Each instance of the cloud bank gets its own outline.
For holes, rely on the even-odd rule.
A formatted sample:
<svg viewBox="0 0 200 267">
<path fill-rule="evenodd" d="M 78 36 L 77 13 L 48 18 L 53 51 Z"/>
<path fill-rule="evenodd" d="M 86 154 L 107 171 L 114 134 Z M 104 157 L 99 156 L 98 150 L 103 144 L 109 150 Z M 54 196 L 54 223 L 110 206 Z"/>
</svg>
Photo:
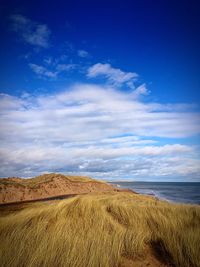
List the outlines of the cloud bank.
<svg viewBox="0 0 200 267">
<path fill-rule="evenodd" d="M 19 97 L 1 94 L 0 98 L 1 128 L 0 137 L 1 141 L 0 170 L 0 176 L 31 176 L 46 171 L 80 173 L 96 177 L 112 179 L 121 179 L 125 177 L 136 179 L 163 179 L 168 176 L 173 176 L 194 179 L 199 179 L 200 163 L 198 151 L 194 146 L 173 142 L 169 144 L 158 141 L 165 138 L 173 140 L 195 136 L 200 133 L 200 117 L 198 112 L 188 105 L 182 104 L 175 104 L 167 105 L 143 102 L 139 97 L 144 85 L 129 93 L 107 86 L 100 86 L 89 84 L 76 84 L 60 93 L 49 95 Z"/>
</svg>

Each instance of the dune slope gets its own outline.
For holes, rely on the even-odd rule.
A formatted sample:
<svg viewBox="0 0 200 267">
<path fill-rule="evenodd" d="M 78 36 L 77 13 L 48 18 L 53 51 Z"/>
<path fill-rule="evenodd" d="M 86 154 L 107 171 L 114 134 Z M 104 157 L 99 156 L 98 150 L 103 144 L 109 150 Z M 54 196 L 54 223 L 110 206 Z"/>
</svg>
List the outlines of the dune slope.
<svg viewBox="0 0 200 267">
<path fill-rule="evenodd" d="M 2 267 L 16 267 L 21 266 L 32 267 L 45 266 L 52 267 L 56 266 L 63 267 L 135 267 L 143 266 L 156 267 L 200 267 L 200 207 L 196 206 L 172 204 L 163 201 L 159 201 L 154 198 L 125 192 L 110 192 L 108 193 L 93 193 L 51 203 L 31 203 L 23 209 L 7 215 L 1 215 L 0 220 L 0 240 L 2 241 L 0 245 L 0 261 Z"/>
<path fill-rule="evenodd" d="M 115 189 L 112 186 L 106 183 L 92 179 L 88 177 L 78 176 L 67 176 L 59 174 L 46 174 L 33 178 L 29 179 L 15 178 L 8 178 L 0 179 L 0 203 L 5 203 L 32 200 L 48 198 L 56 196 L 72 194 L 80 194 L 85 193 L 92 192 L 113 191 Z"/>
</svg>

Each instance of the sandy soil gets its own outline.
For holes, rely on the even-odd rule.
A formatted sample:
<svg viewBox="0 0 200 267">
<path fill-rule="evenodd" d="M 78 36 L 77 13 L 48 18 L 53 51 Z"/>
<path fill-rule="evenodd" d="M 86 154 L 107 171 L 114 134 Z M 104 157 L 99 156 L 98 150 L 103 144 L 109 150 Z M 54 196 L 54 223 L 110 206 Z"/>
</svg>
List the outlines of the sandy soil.
<svg viewBox="0 0 200 267">
<path fill-rule="evenodd" d="M 119 266 L 117 267 L 175 267 L 175 266 L 169 263 L 165 262 L 165 259 L 160 258 L 159 260 L 157 256 L 156 256 L 154 252 L 151 248 L 147 247 L 142 257 L 135 258 L 133 259 L 129 259 L 125 257 L 123 257 Z"/>
<path fill-rule="evenodd" d="M 94 181 L 81 182 L 79 181 L 72 181 L 61 176 L 55 176 L 51 181 L 47 182 L 43 182 L 34 187 L 28 185 L 24 185 L 20 184 L 21 179 L 17 178 L 10 178 L 6 179 L 9 183 L 0 183 L 0 203 L 6 203 L 22 201 L 41 199 L 57 196 L 72 194 L 80 194 L 94 192 L 100 192 L 115 191 L 116 189 L 112 186 L 108 184 L 99 182 L 94 180 Z"/>
</svg>

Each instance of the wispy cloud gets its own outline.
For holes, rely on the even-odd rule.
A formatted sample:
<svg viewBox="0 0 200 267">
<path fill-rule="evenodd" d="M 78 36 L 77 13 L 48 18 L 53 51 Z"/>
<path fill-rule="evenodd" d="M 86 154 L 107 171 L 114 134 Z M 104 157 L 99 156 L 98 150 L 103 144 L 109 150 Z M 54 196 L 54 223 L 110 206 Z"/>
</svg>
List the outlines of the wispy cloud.
<svg viewBox="0 0 200 267">
<path fill-rule="evenodd" d="M 158 103 L 147 103 L 135 97 L 132 93 L 125 93 L 113 88 L 102 86 L 79 84 L 72 87 L 61 93 L 57 94 L 39 96 L 15 97 L 5 94 L 0 96 L 1 131 L 0 136 L 1 141 L 0 170 L 0 176 L 9 175 L 15 175 L 30 176 L 45 171 L 77 172 L 98 177 L 115 178 L 121 178 L 127 176 L 137 178 L 159 177 L 170 176 L 189 177 L 195 179 L 199 174 L 200 162 L 197 149 L 190 145 L 185 145 L 178 142 L 171 144 L 163 144 L 158 142 L 159 138 L 183 138 L 193 136 L 200 133 L 200 118 L 199 113 L 189 109 L 189 106 L 172 104 L 170 108 Z"/>
<path fill-rule="evenodd" d="M 87 51 L 83 50 L 79 50 L 77 51 L 78 55 L 79 56 L 83 58 L 87 58 L 89 55 L 89 53 Z"/>
<path fill-rule="evenodd" d="M 29 66 L 34 73 L 38 75 L 38 78 L 55 79 L 57 78 L 59 74 L 63 72 L 67 72 L 72 70 L 76 68 L 78 66 L 75 64 L 58 64 L 54 66 L 50 69 L 46 67 L 39 65 L 31 63 L 30 62 Z M 49 61 L 48 65 L 50 63 Z"/>
<path fill-rule="evenodd" d="M 89 67 L 87 75 L 90 78 L 94 78 L 100 76 L 105 77 L 111 84 L 118 85 L 118 86 L 121 85 L 125 84 L 129 87 L 134 88 L 134 83 L 137 78 L 138 78 L 138 74 L 137 74 L 133 72 L 125 72 L 119 69 L 115 68 L 113 68 L 110 64 L 106 64 L 98 63 L 94 65 L 90 67 Z"/>
<path fill-rule="evenodd" d="M 139 86 L 132 92 L 132 97 L 136 98 L 136 99 L 143 95 L 144 96 L 149 94 L 151 92 L 147 89 L 146 84 L 143 84 Z"/>
<path fill-rule="evenodd" d="M 10 18 L 12 25 L 12 29 L 19 34 L 20 37 L 27 43 L 38 47 L 47 48 L 49 45 L 49 39 L 51 32 L 47 25 L 38 23 L 29 19 L 26 17 L 19 14 L 14 14 L 10 16 Z"/>
<path fill-rule="evenodd" d="M 35 64 L 30 63 L 29 66 L 33 71 L 35 73 L 41 78 L 45 77 L 50 78 L 56 78 L 58 73 L 57 71 L 50 71 L 46 68 L 42 66 Z"/>
<path fill-rule="evenodd" d="M 56 69 L 59 73 L 65 71 L 69 71 L 75 69 L 77 66 L 77 64 L 57 64 L 56 67 Z"/>
</svg>

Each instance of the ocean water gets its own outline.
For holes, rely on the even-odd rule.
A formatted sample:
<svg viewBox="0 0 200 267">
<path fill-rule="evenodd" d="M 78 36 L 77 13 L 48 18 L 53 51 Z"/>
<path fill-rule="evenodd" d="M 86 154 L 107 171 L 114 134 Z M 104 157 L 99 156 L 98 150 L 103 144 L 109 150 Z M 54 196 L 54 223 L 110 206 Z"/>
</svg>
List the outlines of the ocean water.
<svg viewBox="0 0 200 267">
<path fill-rule="evenodd" d="M 142 194 L 153 195 L 161 199 L 167 200 L 173 202 L 185 203 L 194 204 L 200 204 L 200 183 L 177 182 L 114 182 L 112 183 L 116 186 L 123 188 L 128 188 L 133 190 L 134 191 Z"/>
</svg>

